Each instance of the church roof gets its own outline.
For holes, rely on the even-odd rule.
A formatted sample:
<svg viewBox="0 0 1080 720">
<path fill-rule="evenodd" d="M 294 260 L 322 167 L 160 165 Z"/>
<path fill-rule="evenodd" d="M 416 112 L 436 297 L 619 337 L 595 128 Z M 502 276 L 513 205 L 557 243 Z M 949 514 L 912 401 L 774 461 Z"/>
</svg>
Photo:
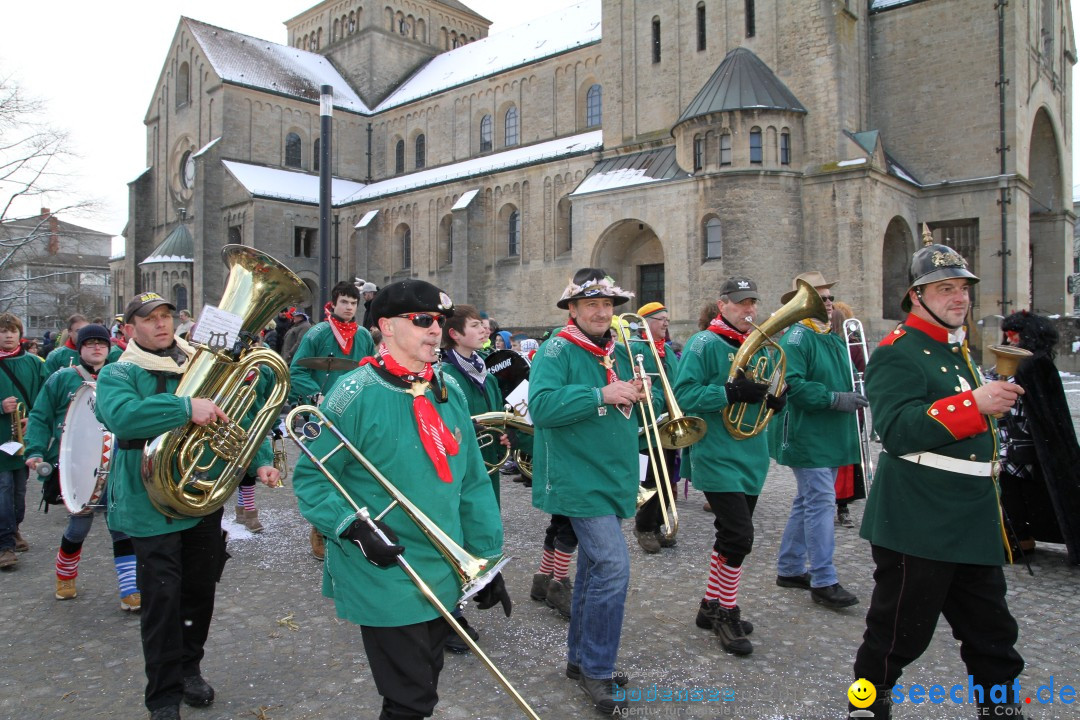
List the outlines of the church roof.
<svg viewBox="0 0 1080 720">
<path fill-rule="evenodd" d="M 663 148 L 606 158 L 598 162 L 585 178 L 571 194 L 575 196 L 598 191 L 692 177 L 677 164 L 675 146 L 669 146 Z"/>
<path fill-rule="evenodd" d="M 227 160 L 221 162 L 228 171 L 252 196 L 298 202 L 319 204 L 319 175 L 315 174 Z M 357 190 L 365 186 L 361 183 L 333 176 L 331 186 L 331 203 L 337 205 L 347 196 L 354 194 Z"/>
<path fill-rule="evenodd" d="M 193 262 L 195 245 L 193 237 L 185 224 L 180 222 L 165 238 L 140 264 L 175 262 Z"/>
<path fill-rule="evenodd" d="M 770 109 L 806 113 L 806 109 L 794 95 L 763 61 L 747 48 L 738 47 L 729 52 L 713 74 L 683 112 L 676 124 L 698 117 L 719 112 L 749 109 Z"/>
<path fill-rule="evenodd" d="M 580 47 L 601 41 L 601 0 L 584 1 L 519 26 L 502 31 L 450 51 L 438 54 L 377 106 L 376 112 L 397 106 L 483 78 L 487 77 Z"/>
<path fill-rule="evenodd" d="M 183 18 L 182 22 L 186 24 L 214 70 L 224 82 L 318 102 L 320 98 L 320 85 L 331 85 L 334 90 L 334 107 L 365 114 L 371 111 L 325 56 L 319 54 L 267 41 L 211 25 L 189 18 Z"/>
<path fill-rule="evenodd" d="M 470 8 L 463 3 L 456 0 L 435 0 L 440 4 L 445 5 L 449 7 L 469 14 L 487 21 L 487 18 L 485 18 L 474 10 Z"/>
</svg>

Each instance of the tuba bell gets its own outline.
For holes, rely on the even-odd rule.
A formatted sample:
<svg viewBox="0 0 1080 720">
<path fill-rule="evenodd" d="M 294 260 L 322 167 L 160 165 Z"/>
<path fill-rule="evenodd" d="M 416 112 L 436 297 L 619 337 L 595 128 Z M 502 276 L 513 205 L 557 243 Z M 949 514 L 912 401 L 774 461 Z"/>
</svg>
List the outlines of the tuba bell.
<svg viewBox="0 0 1080 720">
<path fill-rule="evenodd" d="M 231 420 L 227 423 L 216 421 L 201 427 L 190 422 L 151 440 L 143 451 L 142 478 L 152 505 L 165 515 L 178 518 L 206 516 L 221 508 L 242 480 L 268 430 L 277 421 L 280 409 L 287 397 L 289 385 L 288 368 L 278 354 L 266 348 L 251 348 L 259 333 L 282 307 L 303 303 L 309 295 L 306 285 L 284 265 L 263 252 L 240 245 L 225 245 L 222 250 L 223 259 L 230 271 L 218 309 L 241 317 L 241 328 L 233 348 L 195 343 L 196 349 L 175 392 L 177 396 L 210 398 Z M 259 367 L 267 367 L 274 374 L 274 383 L 262 408 L 255 408 Z M 253 408 L 256 414 L 248 427 L 240 425 Z"/>
</svg>

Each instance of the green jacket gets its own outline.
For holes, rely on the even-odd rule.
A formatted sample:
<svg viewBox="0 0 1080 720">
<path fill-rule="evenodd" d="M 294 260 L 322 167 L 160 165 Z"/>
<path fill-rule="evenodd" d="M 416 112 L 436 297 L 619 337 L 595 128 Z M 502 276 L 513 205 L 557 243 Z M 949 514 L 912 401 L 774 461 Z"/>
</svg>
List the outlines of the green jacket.
<svg viewBox="0 0 1080 720">
<path fill-rule="evenodd" d="M 965 346 L 948 341 L 947 331 L 910 315 L 904 325 L 889 335 L 873 353 L 867 366 L 866 383 L 875 428 L 883 444 L 859 534 L 873 544 L 914 556 L 956 563 L 999 565 L 1005 560 L 996 483 L 991 477 L 962 474 L 915 464 L 899 456 L 926 451 L 958 459 L 987 462 L 997 458 L 996 426 L 993 420 L 979 413 L 969 390 L 981 385 L 981 379 L 968 360 Z"/>
<path fill-rule="evenodd" d="M 785 412 L 771 422 L 769 432 L 780 432 L 773 445 L 777 462 L 785 466 L 812 468 L 839 467 L 860 462 L 858 433 L 855 414 L 829 409 L 833 392 L 851 392 L 852 386 L 847 347 L 842 337 L 829 333 L 819 333 L 800 323 L 792 326 L 779 342 L 786 356 L 786 382 L 789 387 Z"/>
<path fill-rule="evenodd" d="M 69 347 L 65 344 L 51 350 L 45 359 L 45 366 L 46 372 L 50 375 L 63 368 L 74 366 L 79 364 L 80 358 L 78 351 Z M 107 363 L 116 362 L 124 351 L 114 343 L 110 343 L 110 349 L 107 359 Z"/>
<path fill-rule="evenodd" d="M 106 365 L 98 375 L 96 413 L 99 420 L 115 435 L 116 441 L 150 439 L 188 423 L 191 417 L 191 398 L 174 395 L 182 375 L 165 374 L 164 391 L 159 393 L 157 375 L 130 362 L 123 361 Z M 121 449 L 117 442 L 113 450 L 108 486 L 108 527 L 135 537 L 146 537 L 181 531 L 198 524 L 200 517 L 172 518 L 161 513 L 151 503 L 142 480 L 141 468 L 143 451 L 139 448 Z M 272 465 L 272 453 L 269 442 L 264 438 L 255 459 L 256 467 Z M 225 464 L 219 460 L 209 471 L 209 477 L 217 477 Z"/>
<path fill-rule="evenodd" d="M 543 344 L 536 354 L 530 373 L 529 408 L 536 429 L 534 458 L 533 504 L 547 513 L 578 517 L 594 517 L 614 514 L 623 519 L 635 515 L 639 472 L 636 408 L 626 417 L 617 408 L 602 403 L 601 388 L 607 384 L 606 372 L 596 356 L 561 337 L 552 337 Z M 629 358 L 621 344 L 615 351 L 615 371 L 620 379 L 628 381 L 634 376 Z"/>
<path fill-rule="evenodd" d="M 77 367 L 65 367 L 49 376 L 38 396 L 30 413 L 25 437 L 26 441 L 25 458 L 39 457 L 55 466 L 58 460 L 60 441 L 68 408 L 74 395 L 86 381 Z"/>
<path fill-rule="evenodd" d="M 451 538 L 473 556 L 492 557 L 502 553 L 503 533 L 499 510 L 477 446 L 464 393 L 453 377 L 446 377 L 448 402 L 433 404 L 451 432 L 462 439 L 458 453 L 448 457 L 453 482 L 442 483 L 422 445 L 413 411 L 413 400 L 406 388 L 392 382 L 370 365 L 349 372 L 326 396 L 321 409 L 377 470 Z M 359 547 L 339 536 L 354 521 L 354 509 L 307 457 L 302 455 L 295 468 L 293 484 L 301 514 L 327 537 L 322 593 L 334 600 L 338 616 L 357 624 L 372 626 L 399 626 L 432 620 L 439 615 L 399 566 L 379 568 L 367 561 Z M 406 559 L 445 606 L 452 608 L 462 589 L 454 569 L 402 509 L 395 508 L 382 519 L 397 534 Z M 390 504 L 390 497 L 369 472 L 344 449 L 324 461 L 329 470 L 360 507 L 367 507 L 374 517 Z M 321 458 L 339 441 L 327 429 L 310 446 L 314 454 Z"/>
<path fill-rule="evenodd" d="M 673 390 L 680 407 L 686 414 L 698 416 L 705 420 L 708 429 L 704 437 L 692 446 L 692 482 L 695 488 L 707 492 L 741 492 L 747 495 L 760 495 L 770 463 L 765 432 L 744 440 L 736 440 L 723 423 L 723 415 L 728 406 L 725 387 L 737 347 L 720 335 L 707 330 L 696 334 L 687 341 Z M 747 405 L 746 416 L 755 418 L 762 404 Z M 752 362 L 765 355 L 765 350 L 761 348 L 752 358 Z"/>
<path fill-rule="evenodd" d="M 357 361 L 374 354 L 374 346 L 370 333 L 364 327 L 357 327 L 350 353 L 346 355 L 339 345 L 328 322 L 324 321 L 315 325 L 305 334 L 290 363 L 289 371 L 291 383 L 289 403 L 304 403 L 311 402 L 311 398 L 319 393 L 326 395 L 337 381 L 350 370 L 328 372 L 304 368 L 297 364 L 299 360 L 309 357 L 344 357 Z"/>
<path fill-rule="evenodd" d="M 25 394 L 19 389 L 6 372 L 0 370 L 0 400 L 13 396 L 25 404 L 27 416 L 33 410 L 37 397 L 47 378 L 44 365 L 38 357 L 21 350 L 19 354 L 0 360 L 21 384 Z M 0 471 L 5 471 L 25 468 L 25 454 L 10 455 L 0 451 Z M 12 414 L 3 414 L 0 418 L 0 445 L 12 440 Z"/>
<path fill-rule="evenodd" d="M 483 389 L 479 388 L 473 381 L 465 377 L 461 371 L 449 363 L 443 362 L 441 366 L 445 376 L 452 376 L 465 395 L 470 416 L 493 411 L 503 411 L 504 400 L 496 378 L 490 374 L 486 377 Z M 492 442 L 480 450 L 486 466 L 493 465 L 487 469 L 492 478 L 493 489 L 497 500 L 501 504 L 498 468 L 497 462 L 505 455 L 505 448 L 500 442 Z"/>
</svg>

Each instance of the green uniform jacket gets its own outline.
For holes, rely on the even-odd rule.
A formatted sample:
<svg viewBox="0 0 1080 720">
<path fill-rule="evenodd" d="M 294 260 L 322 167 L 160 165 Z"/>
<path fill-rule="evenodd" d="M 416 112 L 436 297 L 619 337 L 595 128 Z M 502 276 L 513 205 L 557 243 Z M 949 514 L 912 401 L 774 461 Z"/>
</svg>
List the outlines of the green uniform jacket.
<svg viewBox="0 0 1080 720">
<path fill-rule="evenodd" d="M 392 383 L 369 365 L 350 371 L 326 397 L 321 409 L 370 462 L 436 525 L 473 556 L 491 557 L 501 554 L 503 533 L 499 510 L 477 446 L 464 394 L 456 381 L 446 376 L 448 402 L 434 405 L 450 431 L 461 439 L 459 453 L 448 458 L 453 480 L 449 483 L 440 481 L 420 439 L 408 389 Z M 356 624 L 381 627 L 413 624 L 438 618 L 438 611 L 427 601 L 400 567 L 379 568 L 367 561 L 359 547 L 339 536 L 354 521 L 354 509 L 305 455 L 295 467 L 293 486 L 302 515 L 327 537 L 322 594 L 334 599 L 338 616 Z M 462 587 L 453 568 L 402 509 L 395 508 L 382 520 L 394 530 L 405 549 L 404 557 L 446 607 L 453 608 Z M 391 503 L 389 495 L 349 452 L 342 449 L 327 460 L 325 465 L 360 507 L 367 507 L 374 518 Z M 326 429 L 310 446 L 316 457 L 322 457 L 339 441 Z M 426 395 L 435 402 L 430 389 Z"/>
<path fill-rule="evenodd" d="M 80 360 L 80 356 L 77 350 L 70 348 L 66 344 L 52 350 L 45 359 L 45 366 L 46 372 L 50 375 L 63 368 L 74 366 L 79 364 Z M 110 343 L 110 349 L 107 359 L 107 363 L 116 362 L 124 351 L 114 343 Z"/>
<path fill-rule="evenodd" d="M 653 410 L 657 418 L 667 411 L 662 384 L 659 379 L 656 360 L 648 342 L 641 338 L 630 338 L 630 347 L 635 356 L 641 355 L 645 370 L 651 381 L 651 393 Z M 665 356 L 662 360 L 665 373 L 669 383 L 674 383 L 678 369 L 679 361 L 670 343 L 666 348 Z M 640 434 L 638 448 L 641 454 L 648 454 L 648 448 L 644 434 Z M 637 420 L 639 429 L 643 426 L 642 415 L 639 409 L 635 407 L 635 416 Z"/>
<path fill-rule="evenodd" d="M 445 376 L 452 376 L 465 395 L 470 416 L 488 412 L 503 410 L 505 402 L 497 381 L 495 377 L 489 374 L 486 378 L 483 390 L 467 378 L 455 367 L 449 363 L 444 362 L 441 366 Z M 481 449 L 481 454 L 486 464 L 495 464 L 505 455 L 505 447 L 496 441 Z M 497 501 L 499 497 L 498 477 L 496 474 L 493 478 L 493 486 Z M 488 470 L 492 474 L 496 473 L 498 467 Z"/>
<path fill-rule="evenodd" d="M 529 404 L 531 416 L 535 425 L 533 504 L 547 513 L 576 517 L 596 517 L 614 514 L 623 519 L 635 515 L 639 473 L 636 407 L 628 419 L 614 406 L 602 404 L 601 388 L 607 384 L 606 371 L 596 356 L 561 337 L 552 337 L 543 344 L 535 357 L 530 373 Z M 628 355 L 620 344 L 615 351 L 615 370 L 620 379 L 628 381 L 634 376 Z"/>
<path fill-rule="evenodd" d="M 26 458 L 39 457 L 55 466 L 59 456 L 60 440 L 68 408 L 74 395 L 86 381 L 76 367 L 65 367 L 49 376 L 38 396 L 30 413 L 25 437 L 26 441 Z"/>
<path fill-rule="evenodd" d="M 996 485 L 991 477 L 962 474 L 915 464 L 899 456 L 926 451 L 959 459 L 986 462 L 996 458 L 996 426 L 985 416 L 979 414 L 970 390 L 981 384 L 981 377 L 973 371 L 960 344 L 949 343 L 946 331 L 910 315 L 905 324 L 889 335 L 874 352 L 867 367 L 866 384 L 875 426 L 883 445 L 859 534 L 872 543 L 901 553 L 948 562 L 999 566 L 1005 558 Z"/>
<path fill-rule="evenodd" d="M 737 347 L 720 335 L 707 330 L 696 334 L 687 341 L 673 390 L 681 409 L 689 415 L 696 415 L 705 420 L 708 429 L 704 437 L 692 446 L 692 482 L 695 488 L 707 492 L 741 492 L 747 495 L 760 495 L 770 463 L 765 432 L 744 440 L 736 440 L 724 425 L 723 414 L 728 405 L 725 387 Z M 761 407 L 759 403 L 746 406 L 746 417 L 756 417 Z M 753 363 L 766 354 L 762 348 L 752 358 Z"/>
<path fill-rule="evenodd" d="M 191 416 L 191 399 L 174 394 L 182 375 L 166 375 L 165 392 L 158 393 L 156 375 L 132 363 L 124 361 L 106 365 L 98 375 L 96 413 L 99 420 L 120 440 L 150 439 L 187 423 Z M 141 476 L 142 449 L 124 449 L 114 446 L 108 485 L 108 523 L 110 528 L 135 537 L 147 537 L 185 530 L 199 523 L 200 517 L 171 518 L 158 511 L 148 497 Z M 272 452 L 268 441 L 264 438 L 255 459 L 256 467 L 272 465 Z M 220 461 L 208 471 L 211 478 L 222 471 L 224 464 Z"/>
<path fill-rule="evenodd" d="M 297 361 L 309 357 L 345 357 L 357 361 L 374 354 L 374 346 L 370 333 L 364 328 L 358 326 L 350 353 L 345 355 L 338 343 L 328 322 L 324 321 L 315 325 L 305 334 L 290 363 L 289 371 L 291 383 L 289 403 L 311 402 L 313 397 L 321 392 L 325 396 L 336 382 L 350 370 L 327 372 L 300 367 Z"/>
<path fill-rule="evenodd" d="M 23 349 L 19 354 L 0 360 L 22 385 L 29 397 L 25 397 L 6 372 L 0 371 L 0 400 L 13 396 L 24 402 L 28 415 L 33 409 L 37 398 L 47 378 L 45 367 L 38 356 L 27 354 Z M 25 455 L 10 455 L 0 451 L 0 471 L 5 471 L 25 468 Z M 3 414 L 0 418 L 0 445 L 12 440 L 12 414 Z"/>
<path fill-rule="evenodd" d="M 860 461 L 859 442 L 855 414 L 829 409 L 832 392 L 852 392 L 852 382 L 848 361 L 848 352 L 844 339 L 831 333 L 819 333 L 800 323 L 791 327 L 779 343 L 786 355 L 786 382 L 789 387 L 785 412 L 771 423 L 769 433 L 777 430 L 780 434 L 772 444 L 777 462 L 788 467 L 822 468 L 846 466 Z"/>
</svg>

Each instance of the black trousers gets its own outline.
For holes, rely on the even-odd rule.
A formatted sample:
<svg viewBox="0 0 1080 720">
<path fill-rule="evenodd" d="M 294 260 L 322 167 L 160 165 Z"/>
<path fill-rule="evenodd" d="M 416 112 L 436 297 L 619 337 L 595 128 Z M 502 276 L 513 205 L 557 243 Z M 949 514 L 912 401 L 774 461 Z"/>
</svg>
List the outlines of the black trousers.
<svg viewBox="0 0 1080 720">
<path fill-rule="evenodd" d="M 226 559 L 225 540 L 221 525 L 223 511 L 219 509 L 189 529 L 155 536 L 132 538 L 137 562 L 137 581 L 141 594 L 141 632 L 146 676 L 145 705 L 151 711 L 163 707 L 179 705 L 183 694 L 183 677 L 200 674 L 200 666 L 213 613 L 216 588 Z"/>
<path fill-rule="evenodd" d="M 862 644 L 857 652 L 854 668 L 855 677 L 888 687 L 895 685 L 905 666 L 919 657 L 929 645 L 939 616 L 944 616 L 961 644 L 960 653 L 968 672 L 987 694 L 991 685 L 1009 683 L 1022 671 L 1025 662 L 1015 649 L 1019 627 L 1007 608 L 1005 578 L 1001 567 L 952 563 L 910 556 L 872 545 L 875 585 L 866 619 L 867 625 Z"/>
<path fill-rule="evenodd" d="M 637 510 L 635 521 L 635 527 L 640 532 L 651 532 L 658 531 L 662 525 L 663 517 L 661 507 L 661 494 L 659 491 Z M 657 481 L 663 477 L 662 473 L 655 472 L 651 458 L 642 485 L 646 488 L 657 488 Z M 674 478 L 674 467 L 678 450 L 669 450 L 661 448 L 661 456 L 668 471 L 669 478 Z M 673 498 L 677 488 L 673 487 L 672 492 Z"/>
<path fill-rule="evenodd" d="M 443 618 L 439 617 L 430 621 L 403 626 L 387 627 L 361 626 L 361 633 L 368 661 L 377 689 L 384 700 L 379 720 L 408 720 L 430 717 L 438 701 L 437 686 L 443 663 L 443 651 L 446 639 L 452 631 Z"/>
<path fill-rule="evenodd" d="M 544 549 L 550 551 L 558 550 L 567 554 L 572 554 L 578 546 L 578 539 L 568 516 L 553 514 L 545 532 Z"/>
<path fill-rule="evenodd" d="M 754 538 L 754 528 L 752 519 L 758 496 L 745 494 L 740 492 L 705 492 L 704 494 L 714 514 L 715 539 L 713 548 L 717 553 L 725 558 L 725 564 L 735 568 L 741 566 L 745 558 L 752 550 Z"/>
</svg>

